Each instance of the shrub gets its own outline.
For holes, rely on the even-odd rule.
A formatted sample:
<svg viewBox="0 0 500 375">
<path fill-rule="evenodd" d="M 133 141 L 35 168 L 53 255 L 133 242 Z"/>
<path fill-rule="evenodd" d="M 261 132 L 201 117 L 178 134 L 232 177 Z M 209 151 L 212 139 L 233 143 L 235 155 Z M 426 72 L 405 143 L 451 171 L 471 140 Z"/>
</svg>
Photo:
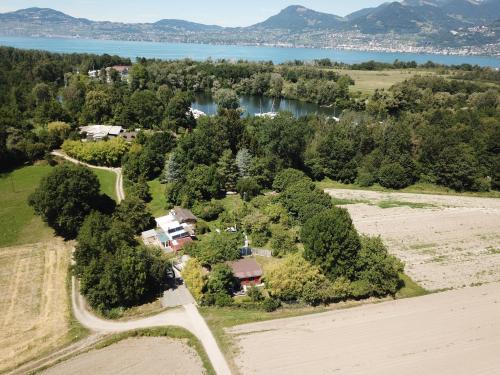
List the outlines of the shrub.
<svg viewBox="0 0 500 375">
<path fill-rule="evenodd" d="M 207 203 L 203 203 L 197 202 L 193 207 L 193 213 L 203 220 L 211 221 L 216 220 L 219 216 L 224 210 L 224 207 L 221 202 L 214 200 Z"/>
<path fill-rule="evenodd" d="M 209 225 L 204 221 L 199 220 L 196 225 L 196 230 L 195 228 L 196 234 L 201 235 L 208 233 L 211 231 Z"/>
<path fill-rule="evenodd" d="M 129 147 L 125 140 L 119 136 L 108 141 L 86 142 L 67 140 L 62 144 L 63 151 L 70 156 L 77 159 L 90 164 L 102 166 L 119 166 L 123 157 L 127 152 Z"/>
<path fill-rule="evenodd" d="M 309 282 L 319 284 L 325 280 L 318 267 L 311 264 L 303 258 L 301 254 L 295 253 L 286 256 L 282 262 L 269 265 L 266 269 L 265 275 L 265 280 L 266 286 L 272 295 L 284 301 L 295 301 L 303 298 L 303 287 Z"/>
<path fill-rule="evenodd" d="M 200 301 L 203 295 L 203 290 L 205 286 L 205 278 L 204 271 L 199 261 L 195 259 L 190 259 L 186 264 L 182 272 L 182 276 L 186 284 L 196 301 Z"/>
<path fill-rule="evenodd" d="M 262 187 L 252 178 L 243 178 L 238 180 L 236 188 L 242 199 L 248 202 L 258 195 L 260 194 Z"/>
<path fill-rule="evenodd" d="M 282 257 L 289 253 L 297 252 L 298 248 L 294 240 L 290 234 L 286 230 L 282 228 L 277 229 L 273 230 L 271 239 L 270 246 L 272 250 L 272 255 L 276 257 Z"/>
<path fill-rule="evenodd" d="M 231 269 L 228 265 L 224 264 L 218 264 L 213 267 L 208 279 L 206 286 L 208 292 L 214 294 L 222 293 L 231 294 L 235 291 L 238 285 L 237 279 L 234 276 Z"/>
<path fill-rule="evenodd" d="M 260 289 L 255 286 L 251 286 L 251 287 L 247 289 L 247 297 L 253 302 L 259 302 L 263 300 L 265 298 L 264 297 Z"/>
<path fill-rule="evenodd" d="M 379 171 L 379 182 L 381 186 L 388 188 L 396 189 L 400 189 L 410 185 L 411 183 L 407 176 L 407 172 L 397 161 L 392 163 L 387 163 L 382 165 Z"/>
<path fill-rule="evenodd" d="M 273 312 L 277 310 L 277 309 L 281 307 L 281 303 L 278 299 L 272 298 L 266 298 L 262 303 L 262 305 L 265 311 L 268 312 Z"/>
<path fill-rule="evenodd" d="M 296 169 L 289 168 L 282 171 L 277 174 L 275 178 L 272 186 L 275 191 L 281 192 L 285 190 L 290 186 L 304 179 L 308 179 L 305 174 L 301 171 Z"/>
</svg>

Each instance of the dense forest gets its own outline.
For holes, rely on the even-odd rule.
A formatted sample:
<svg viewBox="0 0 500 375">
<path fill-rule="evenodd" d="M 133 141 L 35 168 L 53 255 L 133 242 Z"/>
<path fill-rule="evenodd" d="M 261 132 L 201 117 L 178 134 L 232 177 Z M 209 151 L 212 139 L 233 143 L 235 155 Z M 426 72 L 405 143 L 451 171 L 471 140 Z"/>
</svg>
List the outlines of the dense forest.
<svg viewBox="0 0 500 375">
<path fill-rule="evenodd" d="M 269 245 L 275 257 L 285 257 L 282 267 L 268 271 L 266 283 L 271 298 L 265 299 L 255 290 L 253 299 L 273 310 L 279 301 L 301 300 L 313 304 L 373 296 L 394 295 L 398 289 L 403 265 L 388 253 L 380 239 L 359 236 L 346 210 L 334 206 L 330 197 L 316 187 L 315 182 L 325 178 L 366 187 L 377 184 L 385 188 L 400 189 L 418 182 L 444 186 L 459 191 L 486 191 L 500 188 L 500 108 L 499 71 L 471 66 L 446 67 L 429 64 L 421 69 L 448 71 L 450 76 L 416 75 L 385 90 L 377 90 L 372 94 L 360 94 L 349 88 L 355 82 L 338 68 L 362 69 L 414 69 L 414 63 L 379 64 L 371 62 L 349 67 L 323 60 L 310 63 L 294 62 L 283 64 L 219 61 L 165 61 L 138 59 L 126 80 L 108 66 L 132 63 L 116 56 L 68 55 L 0 48 L 0 168 L 6 170 L 45 159 L 52 163 L 51 150 L 61 148 L 71 156 L 96 165 L 122 166 L 128 198 L 118 206 L 101 196 L 95 176 L 83 167 L 57 166 L 29 199 L 36 212 L 62 237 L 78 239 L 75 273 L 80 277 L 82 291 L 94 307 L 108 313 L 118 307 L 135 305 L 160 290 L 170 269 L 168 260 L 161 254 L 139 245 L 134 236 L 152 225 L 146 203 L 152 199 L 147 182 L 158 178 L 165 186 L 167 206 L 189 206 L 202 221 L 197 228 L 201 239 L 185 250 L 195 258 L 184 277 L 202 304 L 230 305 L 234 285 L 224 261 L 238 259 L 241 233 L 235 235 L 210 233 L 210 222 L 217 219 L 223 228 L 239 223 L 255 245 Z M 286 111 L 274 117 L 242 117 L 237 96 L 244 94 L 300 99 L 343 109 L 340 120 L 312 114 L 298 119 Z M 84 143 L 77 127 L 90 124 L 114 124 L 139 131 L 131 144 L 120 138 Z M 218 104 L 218 115 L 195 118 L 189 109 L 195 92 L 212 92 Z M 237 192 L 246 205 L 236 210 L 226 210 L 220 201 L 229 192 Z M 299 288 L 292 290 L 285 285 L 287 274 Z M 87 75 L 89 68 L 101 72 L 96 79 Z M 213 270 L 207 280 L 203 275 L 202 265 Z"/>
<path fill-rule="evenodd" d="M 129 128 L 160 130 L 168 132 L 160 152 L 169 152 L 178 143 L 166 167 L 180 166 L 176 173 L 185 181 L 194 167 L 210 168 L 229 150 L 235 159 L 238 152 L 248 152 L 252 160 L 252 173 L 262 187 L 270 187 L 274 175 L 282 168 L 293 167 L 303 170 L 314 179 L 330 178 L 344 182 L 356 182 L 366 187 L 376 183 L 389 188 L 402 188 L 418 181 L 440 184 L 460 191 L 467 190 L 481 191 L 499 187 L 499 95 L 497 83 L 500 73 L 490 69 L 466 66 L 449 68 L 458 72 L 453 79 L 418 76 L 369 96 L 352 93 L 348 89 L 353 79 L 330 69 L 330 64 L 322 60 L 311 64 L 296 62 L 285 64 L 215 61 L 164 61 L 140 59 L 132 66 L 128 83 L 112 73 L 110 78 L 90 79 L 86 73 L 89 68 L 100 69 L 116 64 L 131 64 L 128 60 L 113 56 L 65 55 L 0 48 L 0 156 L 3 166 L 43 158 L 46 152 L 61 145 L 64 138 L 79 139 L 75 131 L 79 125 L 94 123 L 117 124 Z M 306 100 L 345 109 L 340 123 L 313 115 L 298 120 L 284 113 L 276 119 L 242 118 L 231 110 L 239 94 L 268 95 Z M 113 162 L 120 164 L 122 156 L 132 180 L 137 180 L 142 173 L 147 178 L 157 177 L 166 155 L 155 156 L 145 147 L 133 146 L 128 154 L 121 144 Z M 189 113 L 191 93 L 207 90 L 215 94 L 221 111 L 218 117 L 195 120 Z M 371 69 L 372 63 L 354 65 L 358 69 Z M 414 66 L 395 62 L 393 66 L 409 68 Z M 146 167 L 148 155 L 155 165 L 151 168 Z M 61 126 L 60 121 L 69 124 L 69 129 Z M 146 142 L 142 136 L 137 145 Z M 175 195 L 172 200 L 183 200 Z"/>
</svg>

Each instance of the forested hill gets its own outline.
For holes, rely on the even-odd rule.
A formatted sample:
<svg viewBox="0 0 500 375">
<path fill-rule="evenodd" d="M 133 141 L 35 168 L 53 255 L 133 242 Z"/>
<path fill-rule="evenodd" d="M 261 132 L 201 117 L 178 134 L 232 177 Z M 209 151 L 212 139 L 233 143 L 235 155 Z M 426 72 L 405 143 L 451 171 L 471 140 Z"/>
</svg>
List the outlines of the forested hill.
<svg viewBox="0 0 500 375">
<path fill-rule="evenodd" d="M 251 26 L 228 28 L 172 19 L 164 19 L 154 23 L 128 23 L 93 21 L 87 19 L 73 17 L 52 9 L 42 8 L 30 8 L 8 13 L 0 14 L 0 35 L 17 36 L 71 37 L 103 39 L 189 42 L 263 44 L 264 43 L 298 45 L 321 47 L 331 47 L 348 45 L 352 48 L 364 48 L 372 43 L 383 49 L 387 38 L 392 38 L 392 45 L 400 45 L 402 49 L 409 43 L 413 46 L 432 46 L 437 49 L 465 47 L 475 48 L 495 43 L 499 39 L 498 31 L 490 25 L 500 18 L 500 2 L 493 0 L 474 1 L 468 0 L 407 0 L 400 2 L 389 2 L 374 8 L 362 9 L 344 17 L 315 11 L 299 5 L 290 6 L 268 19 Z"/>
</svg>

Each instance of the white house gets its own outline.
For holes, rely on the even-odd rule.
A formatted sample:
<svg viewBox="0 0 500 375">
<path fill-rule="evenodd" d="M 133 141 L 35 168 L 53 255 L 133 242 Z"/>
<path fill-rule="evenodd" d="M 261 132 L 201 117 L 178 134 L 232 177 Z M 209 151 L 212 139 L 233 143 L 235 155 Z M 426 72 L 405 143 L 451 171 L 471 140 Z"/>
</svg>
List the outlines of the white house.
<svg viewBox="0 0 500 375">
<path fill-rule="evenodd" d="M 86 133 L 88 140 L 92 140 L 94 141 L 101 140 L 106 137 L 112 138 L 120 135 L 125 130 L 121 126 L 103 125 L 90 125 L 86 126 L 80 127 L 80 134 Z"/>
<path fill-rule="evenodd" d="M 157 225 L 156 229 L 149 230 L 142 233 L 143 242 L 147 245 L 159 246 L 169 251 L 177 252 L 187 243 L 192 242 L 194 235 L 194 226 L 197 218 L 188 210 L 176 207 L 167 215 L 155 219 Z"/>
</svg>

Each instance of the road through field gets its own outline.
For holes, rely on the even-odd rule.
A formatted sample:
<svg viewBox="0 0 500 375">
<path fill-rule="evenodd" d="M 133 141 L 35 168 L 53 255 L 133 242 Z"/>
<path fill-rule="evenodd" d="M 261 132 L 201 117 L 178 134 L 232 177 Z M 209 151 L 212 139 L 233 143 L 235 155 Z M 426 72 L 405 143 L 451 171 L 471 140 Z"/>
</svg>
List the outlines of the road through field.
<svg viewBox="0 0 500 375">
<path fill-rule="evenodd" d="M 236 362 L 242 374 L 291 374 L 408 375 L 435 374 L 445 375 L 500 374 L 500 283 L 493 283 L 479 287 L 456 290 L 410 299 L 400 300 L 313 315 L 237 326 L 229 330 L 237 342 L 239 353 Z"/>
<path fill-rule="evenodd" d="M 69 161 L 75 164 L 80 164 L 88 167 L 92 169 L 97 169 L 110 171 L 116 174 L 117 178 L 115 184 L 116 195 L 118 203 L 125 199 L 125 194 L 123 186 L 123 177 L 121 168 L 114 168 L 98 166 L 92 165 L 78 160 L 68 156 L 64 152 L 60 151 L 54 151 L 50 154 L 60 157 Z"/>
</svg>

